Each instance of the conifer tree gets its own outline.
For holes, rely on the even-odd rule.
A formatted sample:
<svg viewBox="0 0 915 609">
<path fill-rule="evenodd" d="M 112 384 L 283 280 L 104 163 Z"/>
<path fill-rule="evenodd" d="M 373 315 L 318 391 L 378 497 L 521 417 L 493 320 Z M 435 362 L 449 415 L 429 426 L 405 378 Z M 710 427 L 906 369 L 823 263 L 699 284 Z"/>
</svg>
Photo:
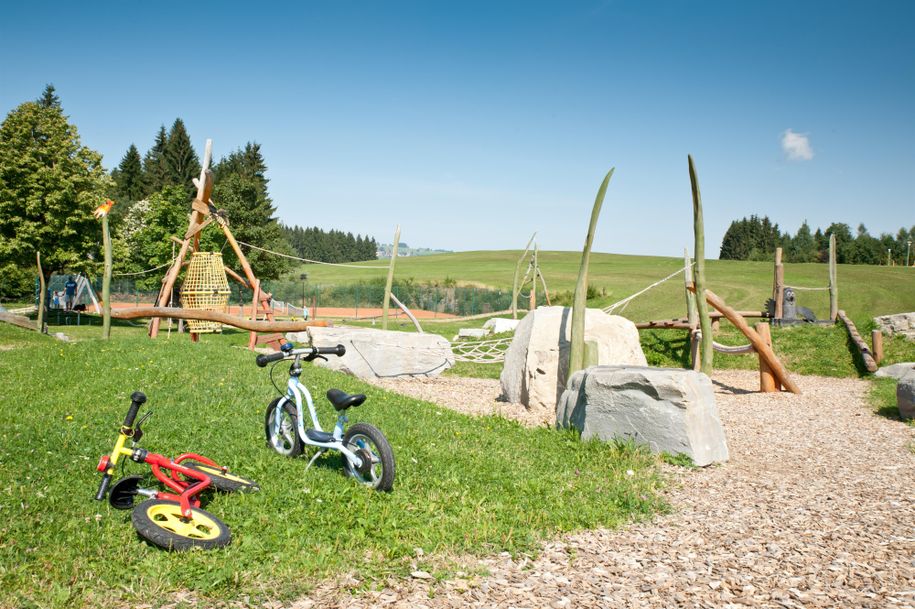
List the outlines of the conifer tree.
<svg viewBox="0 0 915 609">
<path fill-rule="evenodd" d="M 168 171 L 166 166 L 165 155 L 168 144 L 168 136 L 165 128 L 163 124 L 160 128 L 156 136 L 154 144 L 146 154 L 143 161 L 143 180 L 145 188 L 144 196 L 152 193 L 161 191 L 165 186 L 169 184 Z"/>
<path fill-rule="evenodd" d="M 185 126 L 181 119 L 177 118 L 169 132 L 165 149 L 164 157 L 168 183 L 184 188 L 189 198 L 193 198 L 196 192 L 196 188 L 193 184 L 193 179 L 199 176 L 201 168 L 199 158 L 194 150 Z"/>
<path fill-rule="evenodd" d="M 111 173 L 117 185 L 117 196 L 119 204 L 140 200 L 146 194 L 144 191 L 142 161 L 138 150 L 135 145 L 131 144 L 117 168 Z"/>
</svg>

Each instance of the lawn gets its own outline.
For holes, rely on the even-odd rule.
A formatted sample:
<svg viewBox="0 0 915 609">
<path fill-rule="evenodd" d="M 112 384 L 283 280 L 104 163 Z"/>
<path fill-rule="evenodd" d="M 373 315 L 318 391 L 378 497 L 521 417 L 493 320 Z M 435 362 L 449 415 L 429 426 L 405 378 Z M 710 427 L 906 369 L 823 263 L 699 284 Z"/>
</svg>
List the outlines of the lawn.
<svg viewBox="0 0 915 609">
<path fill-rule="evenodd" d="M 285 459 L 264 447 L 263 412 L 274 393 L 266 370 L 255 367 L 252 354 L 240 347 L 247 335 L 237 332 L 191 344 L 185 336 L 147 340 L 141 328 L 117 326 L 109 343 L 93 339 L 99 328 L 78 327 L 79 340 L 70 344 L 0 323 L 0 607 L 77 607 L 169 602 L 179 591 L 189 591 L 205 606 L 218 601 L 288 599 L 305 593 L 322 578 L 349 571 L 365 586 L 376 586 L 387 574 L 408 574 L 412 560 L 439 577 L 455 567 L 445 557 L 535 551 L 537 541 L 564 531 L 616 525 L 660 510 L 658 459 L 630 447 L 579 441 L 576 435 L 544 428 L 530 430 L 498 417 L 475 419 L 430 404 L 389 393 L 327 370 L 308 368 L 305 381 L 319 401 L 324 422 L 333 417 L 322 395 L 331 385 L 368 394 L 369 399 L 351 418 L 371 422 L 386 431 L 397 457 L 397 478 L 393 494 L 368 492 L 343 476 L 336 457 L 321 459 L 306 473 L 304 459 Z M 230 525 L 234 543 L 224 550 L 175 554 L 159 550 L 137 539 L 128 514 L 92 500 L 101 475 L 94 470 L 99 457 L 109 451 L 133 390 L 145 390 L 154 416 L 145 426 L 144 447 L 170 455 L 196 450 L 259 482 L 263 490 L 251 495 L 214 495 L 205 507 Z M 142 472 L 139 465 L 130 463 L 127 471 Z"/>
</svg>

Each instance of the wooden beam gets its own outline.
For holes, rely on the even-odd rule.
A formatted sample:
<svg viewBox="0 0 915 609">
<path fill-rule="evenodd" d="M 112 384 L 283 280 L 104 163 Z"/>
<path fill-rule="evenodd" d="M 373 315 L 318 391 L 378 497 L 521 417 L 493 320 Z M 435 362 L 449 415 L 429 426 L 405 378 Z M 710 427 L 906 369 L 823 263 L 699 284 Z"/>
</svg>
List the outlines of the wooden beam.
<svg viewBox="0 0 915 609">
<path fill-rule="evenodd" d="M 392 294 L 392 289 L 395 266 L 398 251 L 400 234 L 400 225 L 396 226 L 391 256 L 386 282 L 383 300 L 382 315 L 382 329 L 386 330 L 388 322 L 388 315 L 390 303 L 390 297 Z"/>
<path fill-rule="evenodd" d="M 759 359 L 760 392 L 774 392 L 778 391 L 778 386 L 776 382 L 775 377 L 771 369 L 760 354 Z M 762 322 L 756 324 L 755 328 L 758 333 L 770 348 L 772 347 L 770 327 L 768 323 Z"/>
<path fill-rule="evenodd" d="M 161 318 L 192 319 L 216 322 L 254 332 L 294 332 L 301 331 L 313 326 L 324 327 L 328 326 L 328 321 L 254 321 L 217 311 L 193 310 L 174 307 L 141 307 L 130 309 L 116 309 L 112 311 L 112 318 L 119 319 L 133 319 L 151 317 L 156 319 Z"/>
<path fill-rule="evenodd" d="M 703 213 L 700 189 L 693 159 L 688 154 L 688 167 L 692 194 L 694 225 L 694 285 L 697 296 L 697 309 L 701 333 L 700 356 L 702 372 L 708 374 L 712 373 L 714 352 L 712 344 L 713 331 L 706 301 L 704 243 L 704 232 Z"/>
<path fill-rule="evenodd" d="M 844 310 L 837 310 L 838 318 L 842 320 L 846 327 L 852 340 L 858 348 L 864 362 L 866 369 L 872 373 L 877 372 L 878 366 L 868 346 L 861 336 L 852 320 L 848 318 Z"/>
<path fill-rule="evenodd" d="M 36 327 L 36 323 L 31 320 L 27 317 L 5 313 L 0 313 L 0 321 L 2 321 L 28 330 L 37 331 Z"/>
<path fill-rule="evenodd" d="M 745 319 L 735 310 L 730 307 L 719 297 L 710 290 L 706 290 L 706 302 L 719 311 L 746 336 L 771 370 L 776 379 L 789 391 L 797 394 L 801 393 L 799 388 L 792 380 L 772 349 L 767 345 L 762 337 L 748 325 Z"/>
<path fill-rule="evenodd" d="M 639 322 L 635 324 L 637 329 L 661 329 L 666 328 L 683 329 L 693 328 L 693 323 L 686 317 L 662 320 L 652 320 L 645 322 Z M 739 315 L 745 318 L 768 318 L 768 313 L 761 311 L 736 311 Z M 719 320 L 725 315 L 716 311 L 711 311 L 708 316 L 714 321 Z M 689 282 L 686 289 L 692 293 L 693 288 L 693 284 Z"/>
<path fill-rule="evenodd" d="M 838 311 L 838 296 L 837 275 L 836 252 L 836 239 L 834 234 L 831 234 L 829 241 L 829 283 L 830 305 L 830 321 L 834 323 L 837 317 Z"/>
<path fill-rule="evenodd" d="M 512 303 L 511 310 L 513 319 L 517 319 L 517 296 L 520 289 L 518 282 L 518 278 L 520 271 L 520 267 L 527 254 L 534 239 L 537 233 L 535 231 L 529 240 L 521 256 L 520 256 L 516 265 L 513 282 L 512 297 Z"/>
<path fill-rule="evenodd" d="M 784 295 L 784 267 L 782 261 L 782 248 L 778 247 L 775 252 L 774 276 L 773 293 L 773 299 L 775 304 L 774 311 L 774 319 L 783 319 Z"/>
<path fill-rule="evenodd" d="M 686 296 L 687 312 L 687 319 L 691 328 L 698 328 L 698 312 L 696 306 L 696 296 L 688 289 L 692 281 L 692 265 L 689 257 L 687 248 L 684 246 L 684 287 Z"/>
</svg>

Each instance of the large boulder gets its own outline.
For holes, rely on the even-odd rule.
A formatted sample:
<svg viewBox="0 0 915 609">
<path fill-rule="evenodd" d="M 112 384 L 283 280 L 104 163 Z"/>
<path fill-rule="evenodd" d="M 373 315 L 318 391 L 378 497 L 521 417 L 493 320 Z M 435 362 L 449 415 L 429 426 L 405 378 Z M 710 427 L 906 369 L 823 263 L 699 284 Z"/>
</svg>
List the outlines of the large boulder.
<svg viewBox="0 0 915 609">
<path fill-rule="evenodd" d="M 341 343 L 346 349 L 346 354 L 342 357 L 329 356 L 327 362 L 319 359 L 314 361 L 319 365 L 353 375 L 363 379 L 405 377 L 436 377 L 455 364 L 449 341 L 439 335 L 380 330 L 368 328 L 324 327 L 311 327 L 305 332 L 287 334 L 287 338 L 294 342 L 306 342 L 319 347 L 331 347 Z"/>
<path fill-rule="evenodd" d="M 880 367 L 875 374 L 875 376 L 893 378 L 899 380 L 910 372 L 915 371 L 915 362 L 904 362 Z"/>
<path fill-rule="evenodd" d="M 899 380 L 896 391 L 897 401 L 900 417 L 904 419 L 910 419 L 915 418 L 915 370 L 908 373 Z"/>
<path fill-rule="evenodd" d="M 539 307 L 528 314 L 516 328 L 514 338 L 505 356 L 505 361 L 501 375 L 502 399 L 510 402 L 521 403 L 530 408 L 539 408 L 554 411 L 559 397 L 565 387 L 569 360 L 571 325 L 571 307 Z M 598 365 L 625 365 L 646 366 L 647 362 L 641 348 L 638 331 L 632 322 L 622 317 L 609 315 L 598 309 L 587 309 L 585 320 L 585 340 L 597 343 Z"/>
<path fill-rule="evenodd" d="M 488 330 L 493 334 L 499 334 L 509 332 L 514 332 L 520 323 L 521 320 L 504 318 L 491 318 L 484 323 L 483 328 Z"/>
<path fill-rule="evenodd" d="M 904 313 L 875 317 L 874 320 L 881 332 L 890 336 L 901 335 L 911 340 L 915 339 L 915 311 L 908 313 Z"/>
<path fill-rule="evenodd" d="M 723 428 L 719 418 L 711 380 L 704 374 L 691 370 L 617 366 L 596 366 L 575 372 L 557 408 L 557 425 L 581 430 L 582 439 L 597 438 L 608 441 L 615 438 L 634 440 L 637 444 L 647 444 L 652 451 L 688 455 L 697 466 L 726 461 L 729 455 Z"/>
</svg>

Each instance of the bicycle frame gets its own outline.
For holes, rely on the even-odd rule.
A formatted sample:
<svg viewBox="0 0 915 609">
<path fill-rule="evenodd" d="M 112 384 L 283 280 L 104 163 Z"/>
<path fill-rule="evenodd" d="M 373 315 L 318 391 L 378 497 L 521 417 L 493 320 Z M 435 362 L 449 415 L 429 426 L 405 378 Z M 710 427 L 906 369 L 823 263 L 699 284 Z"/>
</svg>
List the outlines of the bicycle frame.
<svg viewBox="0 0 915 609">
<path fill-rule="evenodd" d="M 278 429 L 281 424 L 281 419 L 284 405 L 288 402 L 294 402 L 297 413 L 297 427 L 296 432 L 303 443 L 321 449 L 312 461 L 325 450 L 332 449 L 343 453 L 356 469 L 362 466 L 362 459 L 343 444 L 344 427 L 348 420 L 344 412 L 339 413 L 332 435 L 334 440 L 330 442 L 320 442 L 311 440 L 307 435 L 305 430 L 302 404 L 303 400 L 307 405 L 312 422 L 316 431 L 323 432 L 312 397 L 306 386 L 300 382 L 299 377 L 302 372 L 300 360 L 301 355 L 296 356 L 290 368 L 290 377 L 287 383 L 287 394 L 280 399 L 275 410 L 275 424 Z"/>
</svg>

